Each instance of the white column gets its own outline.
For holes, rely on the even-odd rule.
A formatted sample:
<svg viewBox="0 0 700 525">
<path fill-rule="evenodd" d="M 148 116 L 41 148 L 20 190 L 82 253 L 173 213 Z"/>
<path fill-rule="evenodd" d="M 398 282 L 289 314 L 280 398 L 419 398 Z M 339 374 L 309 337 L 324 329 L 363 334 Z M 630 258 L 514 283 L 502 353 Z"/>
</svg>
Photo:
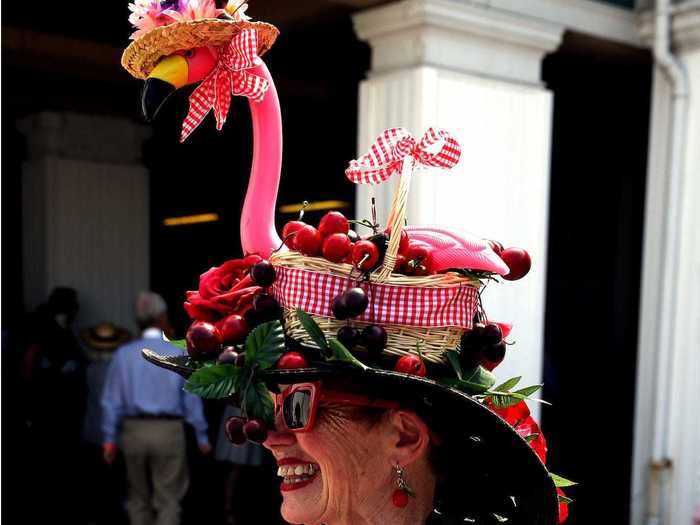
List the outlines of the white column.
<svg viewBox="0 0 700 525">
<path fill-rule="evenodd" d="M 452 131 L 463 147 L 461 163 L 448 173 L 420 174 L 413 178 L 408 214 L 409 224 L 439 224 L 468 230 L 484 237 L 500 240 L 507 246 L 525 247 L 533 257 L 534 268 L 526 278 L 515 283 L 491 284 L 484 298 L 490 318 L 514 323 L 513 338 L 518 344 L 497 372 L 500 377 L 524 375 L 523 381 L 532 384 L 541 380 L 543 340 L 552 96 L 539 82 L 542 56 L 558 47 L 563 27 L 495 9 L 482 4 L 442 0 L 406 0 L 359 13 L 354 18 L 356 33 L 372 47 L 372 67 L 360 89 L 358 150 L 363 153 L 379 132 L 388 127 L 403 126 L 418 137 L 431 125 Z M 357 187 L 357 217 L 370 217 L 369 196 L 376 194 L 380 222 L 386 220 L 393 184 L 373 188 Z"/>
<path fill-rule="evenodd" d="M 23 170 L 23 212 L 24 294 L 26 308 L 32 309 L 45 300 L 54 286 L 71 286 L 78 291 L 81 308 L 77 322 L 82 327 L 103 320 L 111 321 L 134 330 L 134 299 L 139 290 L 147 288 L 149 281 L 149 220 L 148 173 L 140 163 L 142 144 L 147 132 L 144 128 L 124 119 L 62 113 L 40 113 L 23 120 L 19 127 L 27 138 L 28 158 Z"/>
<path fill-rule="evenodd" d="M 657 70 L 654 79 L 645 221 L 645 230 L 639 341 L 632 503 L 632 525 L 691 525 L 694 510 L 700 503 L 700 421 L 698 403 L 700 396 L 700 159 L 700 4 L 692 6 L 680 4 L 672 22 L 674 48 L 688 79 L 689 94 L 685 132 L 686 140 L 680 188 L 680 201 L 670 209 L 668 157 L 670 152 L 671 90 L 666 77 Z M 661 270 L 667 266 L 675 269 L 670 289 L 662 289 Z M 650 41 L 653 37 L 653 18 L 645 16 L 642 20 L 642 34 Z M 677 248 L 670 252 L 666 248 L 670 235 L 678 239 Z M 661 329 L 664 325 L 670 326 L 669 332 Z"/>
</svg>

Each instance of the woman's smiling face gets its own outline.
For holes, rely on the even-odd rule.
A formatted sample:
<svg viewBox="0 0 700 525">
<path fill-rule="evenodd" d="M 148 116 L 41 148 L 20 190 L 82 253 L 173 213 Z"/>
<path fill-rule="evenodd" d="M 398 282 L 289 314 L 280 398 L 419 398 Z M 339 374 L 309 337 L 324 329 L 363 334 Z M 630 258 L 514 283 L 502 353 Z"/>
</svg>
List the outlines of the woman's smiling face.
<svg viewBox="0 0 700 525">
<path fill-rule="evenodd" d="M 390 500 L 392 481 L 391 459 L 386 445 L 390 439 L 389 431 L 383 417 L 377 422 L 358 417 L 361 409 L 321 401 L 313 430 L 301 433 L 293 433 L 285 430 L 272 432 L 264 444 L 274 455 L 279 466 L 278 474 L 283 478 L 281 488 L 283 499 L 281 513 L 285 520 L 294 524 L 316 524 L 341 521 L 353 524 L 353 516 L 365 518 L 385 505 Z"/>
</svg>

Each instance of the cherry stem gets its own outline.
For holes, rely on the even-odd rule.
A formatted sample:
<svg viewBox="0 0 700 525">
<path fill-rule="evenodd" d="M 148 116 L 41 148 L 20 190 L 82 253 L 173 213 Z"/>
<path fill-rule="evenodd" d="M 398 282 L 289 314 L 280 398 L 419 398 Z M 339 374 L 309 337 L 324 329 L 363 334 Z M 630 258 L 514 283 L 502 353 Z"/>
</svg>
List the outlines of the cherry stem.
<svg viewBox="0 0 700 525">
<path fill-rule="evenodd" d="M 302 221 L 306 208 L 310 205 L 309 201 L 305 200 L 304 200 L 302 204 L 302 207 L 299 213 L 299 221 Z"/>
<path fill-rule="evenodd" d="M 295 235 L 296 235 L 297 231 L 295 231 L 286 236 L 282 241 L 279 247 L 272 251 L 274 252 L 271 253 L 276 253 L 282 249 L 282 248 L 286 243 L 286 241 Z"/>
</svg>

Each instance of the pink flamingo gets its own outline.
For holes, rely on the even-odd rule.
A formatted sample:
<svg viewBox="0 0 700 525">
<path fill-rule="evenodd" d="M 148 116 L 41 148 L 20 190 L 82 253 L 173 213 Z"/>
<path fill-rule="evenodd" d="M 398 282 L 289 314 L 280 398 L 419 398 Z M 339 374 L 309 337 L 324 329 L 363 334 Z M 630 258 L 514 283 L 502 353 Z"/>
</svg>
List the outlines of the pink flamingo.
<svg viewBox="0 0 700 525">
<path fill-rule="evenodd" d="M 262 63 L 249 72 L 267 80 L 270 86 L 261 102 L 249 101 L 253 130 L 253 157 L 251 171 L 240 223 L 241 244 L 244 254 L 257 254 L 266 258 L 282 243 L 273 223 L 281 170 L 282 152 L 282 130 L 280 104 L 273 80 L 266 65 Z M 422 244 L 431 250 L 434 270 L 438 271 L 454 268 L 466 268 L 497 273 L 503 275 L 509 271 L 502 259 L 494 252 L 486 241 L 462 232 L 438 227 L 407 227 L 407 232 L 411 240 Z M 217 48 L 205 47 L 175 53 L 160 60 L 147 79 L 143 90 L 142 103 L 144 115 L 149 120 L 154 117 L 168 97 L 178 88 L 203 81 L 217 64 Z"/>
<path fill-rule="evenodd" d="M 253 156 L 249 181 L 240 222 L 241 243 L 244 254 L 258 254 L 266 259 L 282 242 L 275 229 L 274 216 L 281 171 L 282 155 L 282 126 L 279 100 L 272 77 L 263 62 L 248 72 L 263 78 L 269 82 L 269 87 L 261 102 L 249 101 L 253 131 Z M 204 47 L 175 53 L 160 60 L 145 82 L 142 98 L 143 115 L 149 120 L 153 118 L 166 100 L 175 90 L 187 85 L 197 83 L 205 79 L 217 63 L 217 48 Z"/>
</svg>

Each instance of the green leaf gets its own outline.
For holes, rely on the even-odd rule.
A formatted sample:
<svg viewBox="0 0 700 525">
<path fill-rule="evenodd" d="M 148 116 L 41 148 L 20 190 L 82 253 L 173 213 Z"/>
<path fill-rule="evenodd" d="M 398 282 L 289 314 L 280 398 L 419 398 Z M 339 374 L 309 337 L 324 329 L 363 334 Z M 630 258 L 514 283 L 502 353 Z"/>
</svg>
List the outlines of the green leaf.
<svg viewBox="0 0 700 525">
<path fill-rule="evenodd" d="M 270 428 L 274 425 L 274 404 L 272 396 L 265 383 L 261 381 L 257 381 L 252 383 L 245 392 L 244 397 L 244 408 L 246 415 L 250 418 L 262 419 Z"/>
<path fill-rule="evenodd" d="M 495 383 L 496 380 L 495 375 L 481 366 L 477 366 L 471 371 L 467 372 L 463 371 L 463 379 L 468 382 L 473 383 L 484 386 L 486 390 L 487 389 L 491 388 Z"/>
<path fill-rule="evenodd" d="M 445 385 L 456 389 L 464 392 L 468 394 L 473 395 L 481 394 L 488 390 L 486 386 L 455 378 L 443 378 L 438 380 L 441 383 Z"/>
<path fill-rule="evenodd" d="M 538 391 L 542 388 L 543 384 L 537 384 L 539 385 L 534 385 L 518 390 L 512 393 L 523 395 L 527 398 L 531 395 Z"/>
<path fill-rule="evenodd" d="M 235 382 L 240 370 L 231 364 L 204 367 L 197 370 L 189 377 L 183 388 L 188 392 L 206 399 L 218 399 L 227 397 L 231 395 L 235 392 Z"/>
<path fill-rule="evenodd" d="M 567 504 L 567 505 L 573 502 L 574 500 L 563 495 L 559 494 L 558 495 L 558 501 L 561 503 Z"/>
<path fill-rule="evenodd" d="M 172 340 L 166 341 L 170 344 L 182 350 L 186 350 L 187 348 L 187 344 L 186 339 L 180 339 L 178 340 Z"/>
<path fill-rule="evenodd" d="M 321 350 L 328 348 L 328 343 L 322 330 L 310 315 L 298 308 L 296 312 L 298 319 L 309 336 Z"/>
<path fill-rule="evenodd" d="M 491 402 L 495 408 L 502 409 L 514 406 L 527 398 L 519 394 L 506 392 L 502 392 L 488 391 L 487 397 Z"/>
<path fill-rule="evenodd" d="M 514 377 L 509 379 L 497 387 L 493 388 L 493 391 L 504 392 L 508 392 L 520 382 L 522 376 L 517 376 L 519 377 Z"/>
<path fill-rule="evenodd" d="M 341 342 L 334 338 L 331 338 L 328 342 L 329 346 L 332 351 L 332 357 L 328 360 L 335 361 L 345 362 L 361 368 L 365 370 L 369 368 L 356 358 Z"/>
<path fill-rule="evenodd" d="M 455 372 L 458 379 L 461 380 L 463 379 L 461 364 L 459 360 L 459 352 L 455 351 L 447 351 L 446 354 L 449 362 Z"/>
<path fill-rule="evenodd" d="M 577 485 L 577 483 L 572 481 L 550 472 L 549 474 L 553 481 L 554 481 L 555 487 L 559 488 L 564 487 L 568 487 Z"/>
<path fill-rule="evenodd" d="M 284 351 L 284 334 L 282 326 L 279 320 L 264 323 L 253 329 L 246 339 L 245 348 L 245 363 L 246 367 L 251 367 L 256 366 L 261 369 L 266 369 L 272 367 L 279 359 Z"/>
<path fill-rule="evenodd" d="M 524 439 L 528 442 L 530 442 L 536 439 L 540 434 L 538 433 L 534 433 L 524 437 Z"/>
</svg>

